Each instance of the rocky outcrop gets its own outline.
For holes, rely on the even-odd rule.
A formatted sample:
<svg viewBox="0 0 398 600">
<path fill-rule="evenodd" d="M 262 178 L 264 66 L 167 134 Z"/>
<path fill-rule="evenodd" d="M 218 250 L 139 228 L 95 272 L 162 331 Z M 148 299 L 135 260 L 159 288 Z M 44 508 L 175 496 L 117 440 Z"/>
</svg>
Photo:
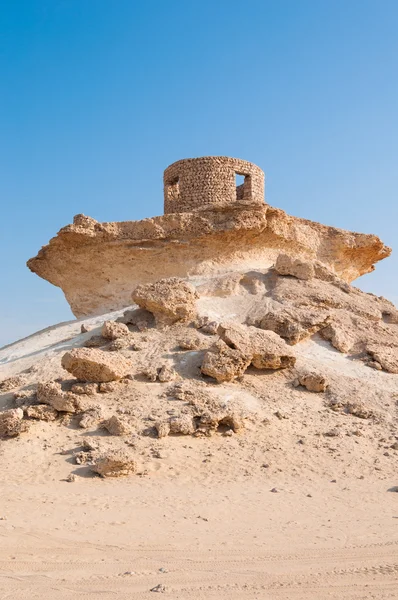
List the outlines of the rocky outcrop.
<svg viewBox="0 0 398 600">
<path fill-rule="evenodd" d="M 101 223 L 79 214 L 73 224 L 65 227 L 33 258 L 28 261 L 28 268 L 63 290 L 74 314 L 78 317 L 111 311 L 131 304 L 131 290 L 139 284 L 151 283 L 165 277 L 201 277 L 242 270 L 269 268 L 282 252 L 304 261 L 318 260 L 345 282 L 350 282 L 373 269 L 375 263 L 390 255 L 390 250 L 374 235 L 354 233 L 287 215 L 284 211 L 262 204 L 248 207 L 237 202 L 220 210 L 206 210 L 198 212 L 169 214 L 136 222 Z"/>
<path fill-rule="evenodd" d="M 131 362 L 120 354 L 108 353 L 101 350 L 88 348 L 76 348 L 65 354 L 62 358 L 62 364 L 63 368 L 82 381 L 93 382 L 108 382 L 118 380 L 124 377 L 130 373 L 132 366 Z"/>
</svg>

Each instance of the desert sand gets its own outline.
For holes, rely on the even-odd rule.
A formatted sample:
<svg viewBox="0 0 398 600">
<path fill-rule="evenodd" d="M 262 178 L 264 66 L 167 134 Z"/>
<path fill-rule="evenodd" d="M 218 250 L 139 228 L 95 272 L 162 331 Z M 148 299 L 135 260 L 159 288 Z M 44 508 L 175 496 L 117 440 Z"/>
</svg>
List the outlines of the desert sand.
<svg viewBox="0 0 398 600">
<path fill-rule="evenodd" d="M 61 366 L 62 356 L 104 332 L 103 322 L 128 321 L 128 342 L 113 350 L 109 339 L 96 340 L 104 352 L 132 361 L 132 377 L 115 382 L 112 391 L 88 397 L 101 407 L 101 420 L 116 414 L 132 427 L 127 434 L 111 435 L 99 422 L 82 429 L 79 415 L 60 412 L 53 422 L 24 418 L 29 430 L 1 441 L 1 599 L 76 599 L 150 599 L 161 593 L 170 598 L 259 599 L 384 599 L 397 597 L 398 554 L 397 429 L 398 374 L 383 369 L 360 345 L 389 339 L 395 358 L 397 327 L 393 306 L 349 286 L 347 307 L 330 309 L 338 284 L 278 275 L 271 269 L 237 278 L 235 274 L 196 283 L 197 297 L 191 301 L 195 315 L 166 325 L 159 317 L 134 326 L 134 315 L 143 316 L 134 304 L 123 318 L 124 310 L 58 325 L 1 349 L 2 408 L 35 406 L 37 383 L 58 380 L 67 394 L 76 379 Z M 315 284 L 331 295 L 314 301 L 323 303 L 340 333 L 337 341 L 351 339 L 352 352 L 335 349 L 321 329 L 287 348 L 296 355 L 295 365 L 282 369 L 259 369 L 249 365 L 242 376 L 220 383 L 200 371 L 205 354 L 220 336 L 209 323 L 253 323 L 267 302 L 293 302 L 297 306 Z M 238 408 L 245 421 L 242 431 L 220 425 L 209 435 L 156 435 L 156 423 L 188 411 L 191 392 L 195 398 L 207 393 L 215 400 Z M 101 478 L 92 471 L 90 463 L 78 462 L 87 451 L 87 443 L 103 448 L 124 448 L 134 456 L 137 472 L 123 477 Z M 297 382 L 297 377 L 309 370 L 323 375 L 328 386 L 324 392 L 311 392 Z M 165 364 L 172 372 L 168 381 L 153 380 Z M 353 318 L 357 325 L 358 339 L 350 338 Z M 363 341 L 367 321 L 372 339 Z M 297 284 L 305 295 L 297 295 Z"/>
</svg>

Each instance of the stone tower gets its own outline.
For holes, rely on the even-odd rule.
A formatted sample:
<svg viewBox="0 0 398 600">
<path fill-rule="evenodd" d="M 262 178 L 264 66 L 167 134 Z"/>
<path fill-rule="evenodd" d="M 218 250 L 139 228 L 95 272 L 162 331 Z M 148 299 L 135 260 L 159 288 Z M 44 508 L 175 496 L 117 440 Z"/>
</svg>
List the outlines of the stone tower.
<svg viewBox="0 0 398 600">
<path fill-rule="evenodd" d="M 258 166 L 246 161 L 229 157 L 215 156 L 186 159 L 175 162 L 164 171 L 164 213 L 192 212 L 231 205 L 235 203 L 252 205 L 264 203 L 264 173 Z M 242 185 L 236 186 L 236 174 L 245 177 Z"/>
</svg>

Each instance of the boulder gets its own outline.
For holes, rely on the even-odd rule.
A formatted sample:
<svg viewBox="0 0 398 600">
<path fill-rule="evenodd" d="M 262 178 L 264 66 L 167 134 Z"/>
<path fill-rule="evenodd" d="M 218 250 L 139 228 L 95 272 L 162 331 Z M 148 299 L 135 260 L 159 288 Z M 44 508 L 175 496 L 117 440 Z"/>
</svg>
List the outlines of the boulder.
<svg viewBox="0 0 398 600">
<path fill-rule="evenodd" d="M 251 356 L 245 355 L 239 350 L 231 348 L 222 340 L 220 339 L 211 346 L 204 356 L 201 368 L 202 373 L 215 379 L 219 382 L 231 381 L 242 376 L 251 362 Z"/>
<path fill-rule="evenodd" d="M 122 337 L 127 337 L 131 334 L 126 324 L 120 322 L 112 321 L 104 321 L 101 331 L 101 336 L 109 340 L 115 340 Z"/>
<path fill-rule="evenodd" d="M 299 384 L 305 387 L 308 391 L 313 392 L 324 392 L 328 385 L 327 379 L 321 374 L 313 371 L 306 371 L 298 375 L 298 380 Z"/>
<path fill-rule="evenodd" d="M 62 367 L 80 380 L 91 382 L 106 382 L 118 380 L 129 374 L 132 368 L 131 362 L 120 354 L 108 353 L 98 349 L 84 348 L 76 348 L 63 355 L 62 359 Z"/>
<path fill-rule="evenodd" d="M 158 324 L 168 325 L 180 321 L 187 321 L 193 318 L 196 312 L 195 303 L 199 296 L 193 286 L 187 282 L 177 277 L 159 280 L 151 284 L 139 285 L 132 294 L 133 301 L 141 307 L 151 312 L 154 316 Z"/>
</svg>

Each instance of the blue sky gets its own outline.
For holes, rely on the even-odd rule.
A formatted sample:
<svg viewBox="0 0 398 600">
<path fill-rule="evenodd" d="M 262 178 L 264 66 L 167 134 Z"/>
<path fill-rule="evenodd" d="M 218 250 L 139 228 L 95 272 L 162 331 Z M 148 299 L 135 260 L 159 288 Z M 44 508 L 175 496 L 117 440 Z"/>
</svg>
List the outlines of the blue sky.
<svg viewBox="0 0 398 600">
<path fill-rule="evenodd" d="M 61 291 L 28 271 L 25 262 L 80 211 L 101 221 L 134 220 L 162 213 L 162 174 L 165 167 L 177 159 L 205 155 L 230 155 L 257 163 L 266 173 L 266 201 L 295 215 L 360 232 L 377 233 L 387 245 L 397 246 L 398 200 L 398 2 L 386 0 L 209 0 L 0 0 L 0 131 L 0 194 L 1 204 L 0 239 L 2 292 L 0 296 L 0 346 L 49 325 L 72 317 Z M 395 255 L 378 265 L 376 272 L 357 281 L 362 288 L 398 301 L 398 261 Z"/>
</svg>

